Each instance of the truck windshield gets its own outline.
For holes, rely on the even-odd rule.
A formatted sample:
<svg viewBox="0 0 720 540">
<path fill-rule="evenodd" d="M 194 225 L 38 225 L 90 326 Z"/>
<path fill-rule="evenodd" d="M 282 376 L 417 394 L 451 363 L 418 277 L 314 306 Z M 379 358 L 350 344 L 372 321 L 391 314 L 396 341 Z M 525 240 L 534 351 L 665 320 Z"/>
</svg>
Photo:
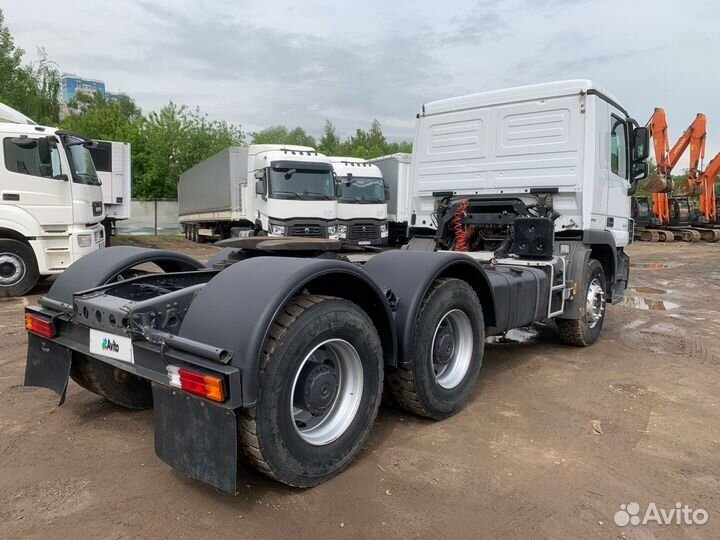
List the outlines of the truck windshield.
<svg viewBox="0 0 720 540">
<path fill-rule="evenodd" d="M 361 177 L 354 176 L 348 181 L 347 177 L 342 177 L 338 178 L 338 201 L 344 203 L 363 203 L 367 204 L 374 203 L 381 203 L 385 202 L 384 187 L 384 183 L 381 178 Z"/>
<path fill-rule="evenodd" d="M 281 199 L 326 200 L 335 200 L 334 183 L 332 172 L 328 170 L 298 169 L 277 168 L 273 167 L 270 172 L 270 197 Z"/>
<path fill-rule="evenodd" d="M 81 144 L 73 144 L 79 141 L 70 137 L 66 137 L 66 143 L 70 164 L 73 171 L 73 182 L 91 185 L 99 185 L 102 183 L 99 180 L 90 151 Z"/>
</svg>

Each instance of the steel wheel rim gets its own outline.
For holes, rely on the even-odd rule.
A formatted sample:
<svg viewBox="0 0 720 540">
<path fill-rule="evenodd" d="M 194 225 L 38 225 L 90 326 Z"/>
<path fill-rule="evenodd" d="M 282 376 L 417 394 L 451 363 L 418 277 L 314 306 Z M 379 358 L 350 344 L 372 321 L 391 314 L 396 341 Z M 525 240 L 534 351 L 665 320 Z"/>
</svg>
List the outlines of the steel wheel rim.
<svg viewBox="0 0 720 540">
<path fill-rule="evenodd" d="M 336 440 L 344 434 L 354 419 L 359 408 L 363 391 L 363 366 L 358 351 L 348 342 L 341 339 L 329 339 L 315 346 L 305 357 L 296 372 L 291 389 L 290 410 L 292 422 L 296 432 L 303 441 L 315 446 L 327 445 Z M 332 396 L 330 400 L 323 392 L 324 387 Z M 337 385 L 333 391 L 332 384 L 333 379 Z"/>
<path fill-rule="evenodd" d="M 586 298 L 586 311 L 585 318 L 589 328 L 594 328 L 602 319 L 605 308 L 605 294 L 602 286 L 598 278 L 594 278 L 588 287 L 588 290 Z"/>
<path fill-rule="evenodd" d="M 474 339 L 472 324 L 466 313 L 459 309 L 453 309 L 444 315 L 436 327 L 433 337 L 431 348 L 432 365 L 435 379 L 439 386 L 446 389 L 452 389 L 459 385 L 464 379 L 471 365 Z"/>
<path fill-rule="evenodd" d="M 0 253 L 0 286 L 11 286 L 21 281 L 25 275 L 26 271 L 25 265 L 21 258 L 12 253 Z"/>
</svg>

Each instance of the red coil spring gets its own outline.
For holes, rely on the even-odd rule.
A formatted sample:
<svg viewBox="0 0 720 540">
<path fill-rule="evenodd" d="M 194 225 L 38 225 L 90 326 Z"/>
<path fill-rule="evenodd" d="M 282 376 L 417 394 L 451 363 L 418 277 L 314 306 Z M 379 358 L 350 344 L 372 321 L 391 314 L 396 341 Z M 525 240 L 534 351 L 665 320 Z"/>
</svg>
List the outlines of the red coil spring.
<svg viewBox="0 0 720 540">
<path fill-rule="evenodd" d="M 456 241 L 454 249 L 456 251 L 468 251 L 469 247 L 465 233 L 465 228 L 462 223 L 462 219 L 466 213 L 469 207 L 469 203 L 468 200 L 463 200 L 457 206 L 453 220 L 453 227 L 455 234 Z"/>
</svg>

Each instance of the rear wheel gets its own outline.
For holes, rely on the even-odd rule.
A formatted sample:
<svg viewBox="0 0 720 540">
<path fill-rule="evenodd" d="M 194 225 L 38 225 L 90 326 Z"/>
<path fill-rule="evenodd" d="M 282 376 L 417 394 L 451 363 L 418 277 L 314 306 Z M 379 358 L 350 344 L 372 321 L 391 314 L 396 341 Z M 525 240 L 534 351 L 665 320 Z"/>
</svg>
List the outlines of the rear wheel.
<svg viewBox="0 0 720 540">
<path fill-rule="evenodd" d="M 556 319 L 562 341 L 568 344 L 579 346 L 589 346 L 597 340 L 601 332 L 605 317 L 606 307 L 606 279 L 603 267 L 599 261 L 590 258 L 586 267 L 585 272 L 581 299 L 585 299 L 580 305 L 580 317 L 576 319 Z"/>
<path fill-rule="evenodd" d="M 240 449 L 250 463 L 263 473 L 286 484 L 298 487 L 310 487 L 326 481 L 347 467 L 360 450 L 376 418 L 382 392 L 383 372 L 383 354 L 377 331 L 365 312 L 356 305 L 344 299 L 313 295 L 301 295 L 287 305 L 274 322 L 264 350 L 260 373 L 258 402 L 254 409 L 240 411 L 238 432 Z"/>
<path fill-rule="evenodd" d="M 413 338 L 412 364 L 398 367 L 388 374 L 388 383 L 395 400 L 405 409 L 416 414 L 434 419 L 442 419 L 457 413 L 469 398 L 477 382 L 482 362 L 484 343 L 484 324 L 481 306 L 473 289 L 464 281 L 457 279 L 440 279 L 435 282 L 424 300 L 417 318 Z"/>
<path fill-rule="evenodd" d="M 112 402 L 125 408 L 141 410 L 150 408 L 152 404 L 152 391 L 150 382 L 140 378 L 128 372 L 121 370 L 103 362 L 79 353 L 73 353 L 71 373 L 71 378 L 82 387 L 107 399 Z"/>
<path fill-rule="evenodd" d="M 30 246 L 20 241 L 8 239 L 0 239 L 0 297 L 11 297 L 25 295 L 36 285 L 39 279 L 39 271 L 35 256 Z"/>
</svg>

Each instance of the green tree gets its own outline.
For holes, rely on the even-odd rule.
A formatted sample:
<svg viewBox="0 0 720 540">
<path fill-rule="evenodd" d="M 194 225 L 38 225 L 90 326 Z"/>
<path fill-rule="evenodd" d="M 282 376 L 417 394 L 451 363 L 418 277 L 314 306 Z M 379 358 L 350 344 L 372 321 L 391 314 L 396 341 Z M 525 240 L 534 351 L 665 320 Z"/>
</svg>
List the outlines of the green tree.
<svg viewBox="0 0 720 540">
<path fill-rule="evenodd" d="M 334 126 L 330 120 L 326 120 L 323 133 L 318 143 L 318 151 L 326 155 L 337 155 L 340 148 L 341 142 Z"/>
<path fill-rule="evenodd" d="M 48 59 L 46 52 L 42 48 L 38 48 L 38 61 L 34 64 L 23 65 L 24 50 L 15 46 L 13 38 L 4 21 L 4 15 L 0 9 L 0 101 L 21 112 L 33 119 L 43 124 L 55 124 L 59 119 L 59 93 L 60 81 L 59 74 L 56 64 Z"/>
<path fill-rule="evenodd" d="M 299 126 L 291 130 L 286 127 L 281 125 L 276 125 L 264 129 L 258 132 L 251 133 L 251 140 L 253 144 L 279 144 L 308 146 L 315 147 L 316 143 L 315 139 Z"/>
<path fill-rule="evenodd" d="M 123 96 L 118 100 L 109 100 L 97 91 L 93 94 L 80 93 L 76 95 L 75 99 L 68 105 L 70 114 L 60 122 L 62 128 L 76 132 L 91 139 L 129 142 L 133 143 L 137 142 L 138 133 L 143 119 L 141 110 L 130 97 Z"/>
<path fill-rule="evenodd" d="M 210 120 L 197 109 L 193 110 L 184 105 L 179 106 L 171 102 L 159 111 L 150 113 L 141 123 L 136 147 L 133 153 L 133 161 L 137 166 L 133 168 L 134 181 L 133 188 L 134 196 L 142 199 L 159 198 L 173 198 L 177 196 L 177 182 L 181 174 L 203 160 L 228 147 L 242 144 L 244 139 L 240 127 L 221 121 Z"/>
</svg>

